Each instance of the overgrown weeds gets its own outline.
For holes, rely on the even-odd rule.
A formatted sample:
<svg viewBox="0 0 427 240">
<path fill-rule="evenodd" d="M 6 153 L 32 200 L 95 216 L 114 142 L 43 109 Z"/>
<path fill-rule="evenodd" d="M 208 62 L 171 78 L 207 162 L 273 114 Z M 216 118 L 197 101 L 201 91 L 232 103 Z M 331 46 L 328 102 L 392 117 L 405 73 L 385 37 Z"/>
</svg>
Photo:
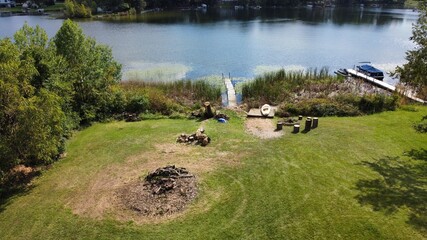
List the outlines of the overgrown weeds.
<svg viewBox="0 0 427 240">
<path fill-rule="evenodd" d="M 242 93 L 243 100 L 247 103 L 253 102 L 253 101 L 272 104 L 275 105 L 290 99 L 293 97 L 294 93 L 307 89 L 310 85 L 317 84 L 317 88 L 321 87 L 322 88 L 333 88 L 335 84 L 341 81 L 339 79 L 328 74 L 328 68 L 324 67 L 319 70 L 316 68 L 303 71 L 287 71 L 283 69 L 276 72 L 267 73 L 262 76 L 257 77 L 243 86 Z M 312 89 L 318 91 L 322 89 Z"/>
<path fill-rule="evenodd" d="M 266 103 L 274 105 L 279 105 L 278 115 L 286 115 L 287 113 L 317 116 L 355 116 L 365 114 L 371 114 L 391 110 L 395 110 L 398 104 L 398 97 L 393 95 L 382 92 L 364 92 L 363 88 L 355 91 L 354 85 L 348 84 L 344 79 L 329 75 L 327 67 L 319 69 L 311 69 L 304 71 L 292 71 L 288 72 L 283 69 L 279 71 L 265 74 L 248 83 L 243 86 L 243 101 L 250 107 L 259 107 L 259 105 Z"/>
<path fill-rule="evenodd" d="M 178 115 L 175 113 L 182 113 L 189 109 L 200 107 L 200 103 L 207 101 L 216 104 L 220 104 L 221 91 L 219 87 L 209 83 L 206 81 L 201 81 L 179 80 L 181 81 L 167 82 L 154 82 L 130 81 L 122 82 L 120 86 L 123 91 L 124 96 L 123 103 L 123 108 L 125 112 L 140 113 L 155 113 L 165 115 Z"/>
</svg>

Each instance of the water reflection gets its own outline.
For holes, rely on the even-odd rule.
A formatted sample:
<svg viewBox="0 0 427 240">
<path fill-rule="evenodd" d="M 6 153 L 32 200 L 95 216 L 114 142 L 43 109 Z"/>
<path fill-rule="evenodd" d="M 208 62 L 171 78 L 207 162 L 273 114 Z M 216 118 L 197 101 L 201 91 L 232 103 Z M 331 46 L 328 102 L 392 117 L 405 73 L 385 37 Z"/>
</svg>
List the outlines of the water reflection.
<svg viewBox="0 0 427 240">
<path fill-rule="evenodd" d="M 257 20 L 264 23 L 273 23 L 296 20 L 302 21 L 314 24 L 330 23 L 339 25 L 350 24 L 358 25 L 365 24 L 379 26 L 398 23 L 407 20 L 417 20 L 418 14 L 410 10 L 398 9 L 361 8 L 284 8 L 270 9 L 266 8 L 261 10 L 247 9 L 238 10 L 232 9 L 210 9 L 206 11 L 187 10 L 185 11 L 169 11 L 148 13 L 138 16 L 130 16 L 107 19 L 107 21 L 118 22 L 140 22 L 156 24 L 174 24 L 178 23 L 195 24 L 207 24 L 225 21 L 242 21 L 244 22 Z"/>
</svg>

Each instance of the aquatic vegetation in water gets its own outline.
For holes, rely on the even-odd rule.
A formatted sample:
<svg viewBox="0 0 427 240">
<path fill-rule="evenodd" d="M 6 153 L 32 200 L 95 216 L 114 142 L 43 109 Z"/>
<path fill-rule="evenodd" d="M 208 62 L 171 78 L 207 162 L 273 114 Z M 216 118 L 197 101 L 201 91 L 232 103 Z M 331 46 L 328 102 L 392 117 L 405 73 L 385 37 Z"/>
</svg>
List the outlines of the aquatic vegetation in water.
<svg viewBox="0 0 427 240">
<path fill-rule="evenodd" d="M 307 68 L 301 65 L 287 65 L 283 66 L 277 65 L 257 65 L 253 71 L 255 76 L 258 76 L 263 75 L 267 73 L 276 72 L 283 69 L 287 71 L 303 71 Z"/>
<path fill-rule="evenodd" d="M 142 81 L 149 82 L 153 81 L 160 82 L 158 81 L 167 82 L 184 79 L 186 78 L 187 73 L 191 71 L 191 67 L 182 64 L 172 63 L 160 63 L 156 64 L 152 63 L 133 63 L 128 71 L 124 75 L 124 80 L 135 81 Z"/>
</svg>

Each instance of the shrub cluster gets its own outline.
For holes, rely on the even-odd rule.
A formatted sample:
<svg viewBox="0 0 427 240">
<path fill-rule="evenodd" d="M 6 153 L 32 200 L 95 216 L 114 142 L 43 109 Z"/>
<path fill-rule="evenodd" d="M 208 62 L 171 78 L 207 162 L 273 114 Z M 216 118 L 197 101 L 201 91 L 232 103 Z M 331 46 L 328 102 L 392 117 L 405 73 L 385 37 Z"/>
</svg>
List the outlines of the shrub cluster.
<svg viewBox="0 0 427 240">
<path fill-rule="evenodd" d="M 420 122 L 417 123 L 413 126 L 417 132 L 423 133 L 427 133 L 427 115 L 423 117 Z"/>
<path fill-rule="evenodd" d="M 65 11 L 64 13 L 66 17 L 73 18 L 89 18 L 92 16 L 92 12 L 91 8 L 87 7 L 85 4 L 77 2 L 78 1 L 72 0 L 65 0 Z"/>
<path fill-rule="evenodd" d="M 295 115 L 324 116 L 353 116 L 376 113 L 384 111 L 395 110 L 398 98 L 397 95 L 389 96 L 381 94 L 358 96 L 348 94 L 346 95 L 341 95 L 334 98 L 318 98 L 302 100 L 296 103 L 285 103 L 280 106 L 278 111 L 278 115 L 288 112 Z"/>
</svg>

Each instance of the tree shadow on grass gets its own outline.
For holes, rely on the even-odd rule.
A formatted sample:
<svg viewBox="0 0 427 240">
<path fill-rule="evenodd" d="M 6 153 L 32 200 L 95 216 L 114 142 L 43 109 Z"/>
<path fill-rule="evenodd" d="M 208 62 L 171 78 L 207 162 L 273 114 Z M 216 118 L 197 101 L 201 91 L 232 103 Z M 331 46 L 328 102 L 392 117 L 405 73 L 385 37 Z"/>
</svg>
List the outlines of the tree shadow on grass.
<svg viewBox="0 0 427 240">
<path fill-rule="evenodd" d="M 36 186 L 31 181 L 42 173 L 39 171 L 35 171 L 30 174 L 22 175 L 24 174 L 15 174 L 0 185 L 0 213 L 4 211 L 11 202 L 10 200 L 15 197 L 23 196 L 31 192 L 31 190 Z"/>
<path fill-rule="evenodd" d="M 386 156 L 374 162 L 368 162 L 364 161 L 362 164 L 369 167 L 380 175 L 377 179 L 369 180 L 359 180 L 356 185 L 360 193 L 357 197 L 359 203 L 371 205 L 375 211 L 385 211 L 386 214 L 391 214 L 405 207 L 408 211 L 408 223 L 423 232 L 427 233 L 427 150 L 423 149 L 417 150 L 413 150 L 406 152 L 401 156 L 394 157 Z"/>
</svg>

